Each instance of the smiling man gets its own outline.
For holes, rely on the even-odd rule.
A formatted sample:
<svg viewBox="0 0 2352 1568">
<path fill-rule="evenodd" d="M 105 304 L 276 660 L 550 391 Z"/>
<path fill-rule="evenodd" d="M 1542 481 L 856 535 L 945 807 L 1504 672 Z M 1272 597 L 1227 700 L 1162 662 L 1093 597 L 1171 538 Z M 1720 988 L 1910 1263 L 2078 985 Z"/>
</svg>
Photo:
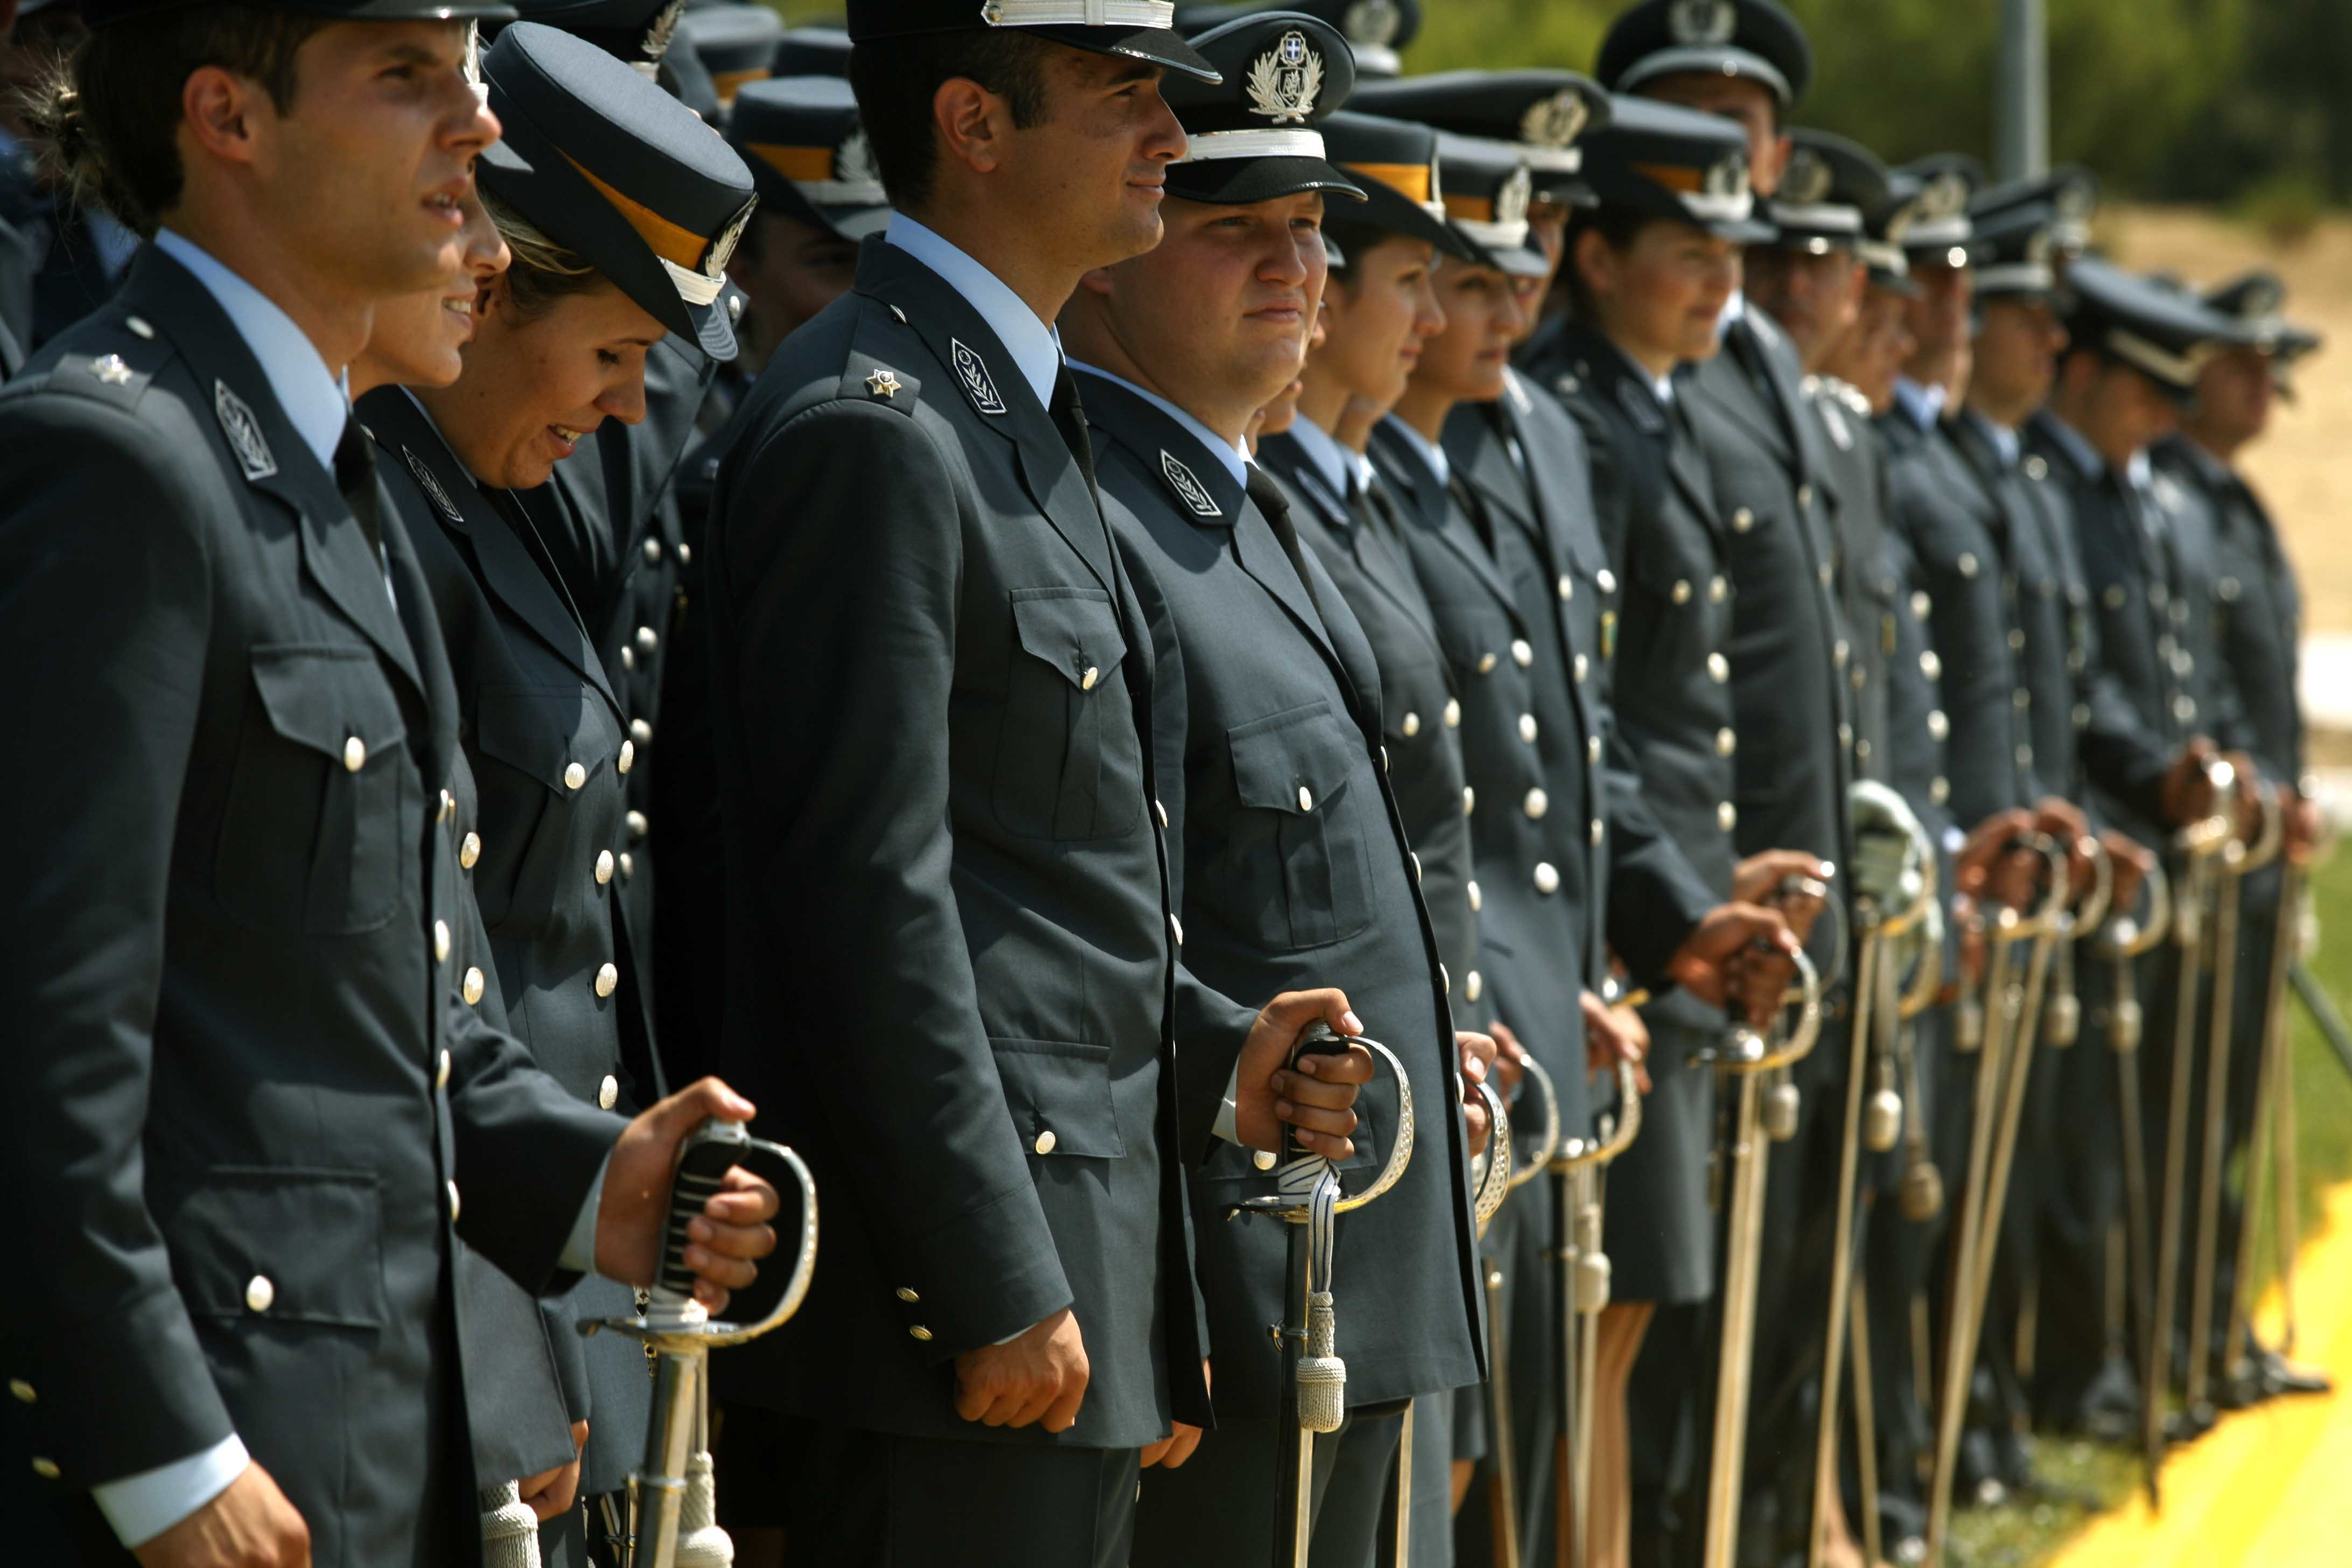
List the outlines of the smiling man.
<svg viewBox="0 0 2352 1568">
<path fill-rule="evenodd" d="M 1257 1149 L 1278 1143 L 1276 1094 L 1311 1147 L 1344 1158 L 1368 1052 L 1277 1071 L 1307 1021 L 1359 1032 L 1338 992 L 1280 996 L 1262 1013 L 1207 992 L 1185 973 L 1148 736 L 1161 690 L 1149 637 L 1095 495 L 1090 446 L 1051 323 L 1088 268 L 1118 265 L 1160 243 L 1166 173 L 1187 142 L 1160 91 L 1162 73 L 1218 75 L 1164 25 L 1169 5 L 1121 4 L 1124 25 L 1086 25 L 1099 4 L 1035 0 L 983 10 L 959 0 L 866 0 L 850 7 L 851 80 L 894 218 L 861 258 L 857 284 L 783 345 L 764 372 L 719 477 L 708 551 L 716 740 L 729 878 L 726 1061 L 784 1107 L 793 1141 L 843 1201 L 828 1207 L 826 1264 L 795 1325 L 721 1364 L 725 1454 L 736 1496 L 774 1510 L 735 1524 L 788 1529 L 794 1562 L 1096 1567 L 1127 1563 L 1140 1458 L 1164 1459 L 1177 1423 L 1208 1424 L 1180 1145 L 1179 1097 L 1213 1108 L 1231 1065 L 1236 1134 Z M 1288 380 L 1302 341 L 1297 300 L 1278 336 Z"/>
<path fill-rule="evenodd" d="M 15 1413 L 0 1441 L 0 1511 L 26 1561 L 198 1568 L 471 1563 L 480 1544 L 454 1342 L 453 1236 L 534 1291 L 586 1271 L 650 1284 L 678 1141 L 708 1115 L 748 1119 L 751 1106 L 710 1080 L 630 1121 L 573 1100 L 471 1009 L 451 941 L 460 909 L 451 793 L 459 716 L 446 647 L 417 562 L 383 495 L 341 385 L 383 301 L 445 287 L 461 269 L 472 166 L 500 132 L 462 74 L 468 30 L 447 2 L 191 6 L 115 2 L 87 7 L 93 30 L 45 111 L 84 184 L 151 241 L 117 300 L 47 345 L 0 398 L 0 607 L 8 648 L 50 671 L 19 717 L 50 761 L 9 776 L 6 809 L 49 826 L 41 871 L 0 914 L 0 989 L 17 1085 L 0 1139 L 8 1185 L 48 1200 L 11 1209 L 0 1243 L 28 1281 L 0 1310 Z M 737 1172 L 705 1208 L 685 1258 L 714 1309 L 772 1246 L 775 1194 Z"/>
<path fill-rule="evenodd" d="M 1286 391 L 1327 283 L 1323 208 L 1359 209 L 1363 194 L 1328 157 L 1319 122 L 1351 89 L 1354 63 L 1339 31 L 1298 13 L 1246 16 L 1193 40 L 1226 78 L 1221 88 L 1175 83 L 1171 96 L 1192 132 L 1187 157 L 1168 171 L 1167 239 L 1148 256 L 1087 273 L 1061 319 L 1095 430 L 1118 553 L 1132 577 L 1161 688 L 1150 736 L 1192 973 L 1226 996 L 1255 996 L 1323 977 L 1345 989 L 1369 1030 L 1398 1054 L 1414 1083 L 1421 1125 L 1414 1160 L 1393 1192 L 1338 1224 L 1335 1305 L 1349 1375 L 1347 1425 L 1315 1443 L 1317 1560 L 1367 1563 L 1408 1401 L 1479 1378 L 1475 1254 L 1465 1179 L 1474 1134 L 1453 1089 L 1461 1052 L 1448 1007 L 1463 981 L 1444 966 L 1382 759 L 1381 688 L 1371 645 L 1334 580 L 1303 546 L 1281 490 L 1244 454 L 1252 415 Z M 1188 1062 L 1183 1137 L 1211 1149 L 1193 1208 L 1218 1391 L 1219 1423 L 1184 1469 L 1146 1472 L 1137 1564 L 1237 1563 L 1262 1554 L 1276 1521 L 1276 1359 L 1265 1328 L 1283 1318 L 1284 1227 L 1224 1223 L 1228 1205 L 1269 1190 L 1272 1175 L 1234 1140 L 1213 1096 L 1232 1060 L 1202 1049 Z M 1395 1086 L 1385 1078 L 1364 1093 L 1367 1163 L 1385 1160 L 1398 1124 Z"/>
</svg>

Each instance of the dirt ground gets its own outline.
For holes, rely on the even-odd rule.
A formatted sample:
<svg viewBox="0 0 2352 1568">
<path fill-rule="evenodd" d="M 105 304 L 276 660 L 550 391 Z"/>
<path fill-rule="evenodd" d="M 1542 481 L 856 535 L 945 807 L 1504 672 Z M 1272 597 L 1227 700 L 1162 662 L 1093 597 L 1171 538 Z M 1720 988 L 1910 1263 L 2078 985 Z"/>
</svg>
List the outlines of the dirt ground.
<svg viewBox="0 0 2352 1568">
<path fill-rule="evenodd" d="M 2352 218 L 2330 218 L 2299 245 L 2282 248 L 2255 228 L 2223 219 L 2204 209 L 2138 207 L 2112 210 L 2100 220 L 2100 241 L 2118 261 L 2138 269 L 2168 268 L 2201 285 L 2221 282 L 2260 265 L 2276 271 L 2288 286 L 2287 314 L 2326 334 L 2330 345 L 2299 367 L 2297 402 L 2282 406 L 2271 435 L 2246 455 L 2246 469 L 2270 503 L 2298 567 L 2306 601 L 2305 633 L 2352 634 L 2352 529 L 2340 521 L 2352 494 Z"/>
</svg>

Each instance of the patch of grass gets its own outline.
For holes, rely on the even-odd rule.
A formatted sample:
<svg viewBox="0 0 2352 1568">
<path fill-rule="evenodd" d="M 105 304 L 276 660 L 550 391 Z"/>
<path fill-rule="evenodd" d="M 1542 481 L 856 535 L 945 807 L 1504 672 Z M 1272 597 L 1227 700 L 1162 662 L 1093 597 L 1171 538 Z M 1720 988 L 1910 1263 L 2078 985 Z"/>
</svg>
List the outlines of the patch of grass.
<svg viewBox="0 0 2352 1568">
<path fill-rule="evenodd" d="M 2284 248 L 2299 247 L 2312 237 L 2329 208 L 2326 188 L 2315 174 L 2298 167 L 2280 170 L 2248 189 L 2235 203 L 2240 218 L 2261 232 L 2273 245 Z"/>
</svg>

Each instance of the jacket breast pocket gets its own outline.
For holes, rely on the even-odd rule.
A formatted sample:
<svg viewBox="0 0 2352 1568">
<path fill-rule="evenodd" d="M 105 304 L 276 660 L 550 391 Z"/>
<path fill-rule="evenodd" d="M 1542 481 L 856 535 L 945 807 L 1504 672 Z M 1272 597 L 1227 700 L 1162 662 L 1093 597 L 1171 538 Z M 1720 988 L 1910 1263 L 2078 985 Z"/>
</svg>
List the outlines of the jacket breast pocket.
<svg viewBox="0 0 2352 1568">
<path fill-rule="evenodd" d="M 1126 1153 L 1115 1110 L 1109 1071 L 1110 1047 L 1090 1043 L 992 1037 L 991 1043 L 1008 1109 L 1024 1148 L 1037 1155 L 1054 1158 L 1118 1158 Z"/>
<path fill-rule="evenodd" d="M 406 753 L 403 711 L 373 649 L 361 644 L 257 646 L 250 653 L 253 694 L 240 734 L 216 848 L 215 888 L 223 905 L 234 917 L 254 925 L 315 935 L 345 935 L 376 930 L 389 921 L 415 880 L 421 788 Z"/>
<path fill-rule="evenodd" d="M 1118 668 L 1129 652 L 1108 593 L 1103 589 L 1073 585 L 1015 589 L 1009 595 L 1015 641 L 1008 670 L 1003 724 L 996 756 L 992 805 L 1003 827 L 1024 837 L 1072 841 L 1120 836 L 1133 829 L 1141 811 L 1141 753 L 1133 709 Z"/>
<path fill-rule="evenodd" d="M 1320 700 L 1227 730 L 1238 810 L 1231 841 L 1234 875 L 1225 895 L 1241 900 L 1248 927 L 1271 950 L 1299 951 L 1334 943 L 1360 932 L 1371 921 L 1368 812 L 1377 805 L 1365 788 L 1350 787 L 1351 773 L 1364 752 L 1360 736 Z"/>
<path fill-rule="evenodd" d="M 379 1329 L 388 1318 L 383 1274 L 381 1199 L 376 1178 L 369 1172 L 301 1167 L 228 1166 L 214 1168 L 162 1221 L 176 1286 L 193 1316 L 203 1318 L 272 1321 L 353 1329 Z"/>
<path fill-rule="evenodd" d="M 542 686 L 485 686 L 477 694 L 473 742 L 485 762 L 476 772 L 482 798 L 483 862 L 477 873 L 477 890 L 492 936 L 520 939 L 593 921 L 593 909 L 603 894 L 593 877 L 599 853 L 618 841 L 626 784 L 617 770 L 620 731 L 601 694 L 576 680 Z"/>
</svg>

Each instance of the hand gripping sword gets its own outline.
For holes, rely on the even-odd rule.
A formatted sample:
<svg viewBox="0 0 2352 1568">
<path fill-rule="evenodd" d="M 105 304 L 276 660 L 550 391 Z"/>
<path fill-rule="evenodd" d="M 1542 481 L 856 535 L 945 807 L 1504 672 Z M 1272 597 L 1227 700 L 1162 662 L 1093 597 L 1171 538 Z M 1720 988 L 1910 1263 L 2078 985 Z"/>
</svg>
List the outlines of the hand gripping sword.
<svg viewBox="0 0 2352 1568">
<path fill-rule="evenodd" d="M 644 1342 L 656 1359 L 655 1389 L 642 1465 L 628 1478 L 632 1517 L 626 1568 L 726 1568 L 733 1562 L 733 1544 L 715 1521 L 715 1480 L 709 1447 L 707 1363 L 709 1352 L 748 1342 L 776 1328 L 796 1312 L 806 1295 L 815 1265 L 818 1221 L 815 1184 L 804 1163 L 789 1148 L 751 1138 L 744 1125 L 713 1119 L 686 1138 L 677 1163 L 659 1268 L 648 1307 L 636 1317 L 583 1321 L 578 1327 L 583 1337 L 604 1331 Z M 762 1315 L 746 1323 L 712 1320 L 693 1298 L 694 1277 L 683 1262 L 688 1226 L 736 1164 L 766 1175 L 787 1205 L 774 1226 L 781 1237 L 792 1235 L 791 1198 L 799 1196 L 798 1248 L 793 1267 Z"/>
<path fill-rule="evenodd" d="M 1832 1500 L 1838 1483 L 1838 1418 L 1846 1332 L 1853 1296 L 1854 1218 L 1860 1155 L 1867 1135 L 1864 1086 L 1880 1033 L 1900 1026 L 1887 944 L 1924 924 L 1937 896 L 1935 850 L 1922 825 L 1906 809 L 1885 809 L 1879 819 L 1887 829 L 1899 829 L 1906 842 L 1904 864 L 1916 868 L 1916 888 L 1906 908 L 1885 910 L 1880 891 L 1863 889 L 1857 870 L 1854 1024 L 1852 1028 L 1826 1317 L 1825 1349 L 1815 1457 L 1813 1506 L 1807 1556 L 1809 1568 L 1822 1568 L 1827 1550 Z M 1856 816 L 1883 804 L 1864 793 L 1881 786 L 1856 785 Z M 1857 1393 L 1866 1376 L 1867 1367 L 1856 1368 Z"/>
<path fill-rule="evenodd" d="M 1276 1194 L 1229 1206 L 1224 1217 L 1265 1215 L 1288 1224 L 1283 1322 L 1270 1328 L 1278 1348 L 1277 1506 L 1272 1560 L 1276 1568 L 1307 1568 L 1311 1542 L 1313 1443 L 1316 1433 L 1338 1431 L 1345 1417 L 1345 1364 L 1337 1352 L 1332 1287 L 1337 1216 L 1376 1201 L 1400 1181 L 1413 1153 L 1415 1127 L 1410 1076 L 1389 1047 L 1360 1035 L 1353 1039 L 1387 1062 L 1398 1084 L 1399 1122 L 1385 1166 L 1369 1188 L 1352 1196 L 1343 1195 L 1336 1164 L 1300 1148 L 1286 1125 Z M 1342 1052 L 1349 1043 L 1318 1020 L 1304 1029 L 1290 1058 Z"/>
<path fill-rule="evenodd" d="M 2276 790 L 2266 785 L 2258 791 L 2262 826 L 2252 847 L 2234 840 L 2222 847 L 2215 900 L 2213 964 L 2207 1037 L 2207 1085 L 2196 1246 L 2191 1278 L 2189 1350 L 2187 1375 L 2185 1419 L 2190 1432 L 2206 1431 L 2219 1418 L 2209 1398 L 2208 1375 L 2211 1355 L 2212 1313 L 2230 1081 L 2235 1031 L 2235 984 L 2243 878 L 2276 861 L 2284 843 L 2284 812 Z"/>
<path fill-rule="evenodd" d="M 1703 1568 L 1734 1568 L 1738 1531 L 1753 1331 L 1768 1158 L 1759 1101 L 1763 1076 L 1780 1072 L 1809 1055 L 1817 1042 L 1822 1020 L 1821 981 L 1811 961 L 1801 952 L 1794 955 L 1800 984 L 1790 993 L 1799 1009 L 1795 1023 L 1776 1026 L 1771 1041 L 1742 1024 L 1731 1029 L 1719 1050 L 1705 1053 L 1696 1062 L 1738 1082 L 1730 1153 L 1733 1173 L 1727 1215 L 1721 1342 L 1706 1507 Z"/>
<path fill-rule="evenodd" d="M 1484 1411 L 1489 1468 L 1488 1509 L 1494 1568 L 1521 1568 L 1521 1531 L 1514 1434 L 1502 1291 L 1507 1280 L 1498 1258 L 1482 1258 L 1482 1274 L 1486 1297 L 1488 1330 L 1488 1384 L 1485 1392 Z M 1522 1066 L 1543 1114 L 1543 1138 L 1523 1163 L 1510 1170 L 1506 1192 L 1514 1192 L 1545 1171 L 1561 1145 L 1563 1131 L 1556 1085 L 1548 1071 L 1530 1055 Z M 1402 1565 L 1411 1561 L 1402 1551 L 1395 1561 Z"/>
<path fill-rule="evenodd" d="M 1988 1026 L 1977 1063 L 1969 1163 L 1955 1225 L 1951 1295 L 1928 1510 L 1927 1563 L 1942 1563 L 1968 1392 L 1977 1350 L 1985 1290 L 1989 1288 L 2018 1123 L 2021 1116 L 2050 958 L 2070 889 L 2065 849 L 2042 835 L 2031 841 L 2048 864 L 2049 887 L 2041 904 L 2028 916 L 2004 906 L 1995 916 L 1988 945 L 1985 984 Z M 2031 944 L 2023 978 L 2017 975 L 2016 949 Z"/>
<path fill-rule="evenodd" d="M 2230 809 L 2236 772 L 2229 762 L 2217 760 L 2207 765 L 2207 777 L 2216 795 L 2215 815 L 2179 831 L 2174 845 L 2183 862 L 2175 884 L 2173 934 L 2179 954 L 2161 1206 L 2157 1230 L 2150 1330 L 2142 1347 L 2142 1446 L 2153 1476 L 2165 1447 L 2166 1395 L 2169 1387 L 2170 1347 L 2179 1270 L 2190 1092 L 2196 1058 L 2197 1004 L 2200 973 L 2212 962 L 2214 936 L 2221 899 L 2234 893 L 2235 878 L 2222 878 L 2220 861 L 2232 847 L 2243 854 Z M 2229 898 L 2228 910 L 2234 929 L 2234 897 Z"/>
</svg>

